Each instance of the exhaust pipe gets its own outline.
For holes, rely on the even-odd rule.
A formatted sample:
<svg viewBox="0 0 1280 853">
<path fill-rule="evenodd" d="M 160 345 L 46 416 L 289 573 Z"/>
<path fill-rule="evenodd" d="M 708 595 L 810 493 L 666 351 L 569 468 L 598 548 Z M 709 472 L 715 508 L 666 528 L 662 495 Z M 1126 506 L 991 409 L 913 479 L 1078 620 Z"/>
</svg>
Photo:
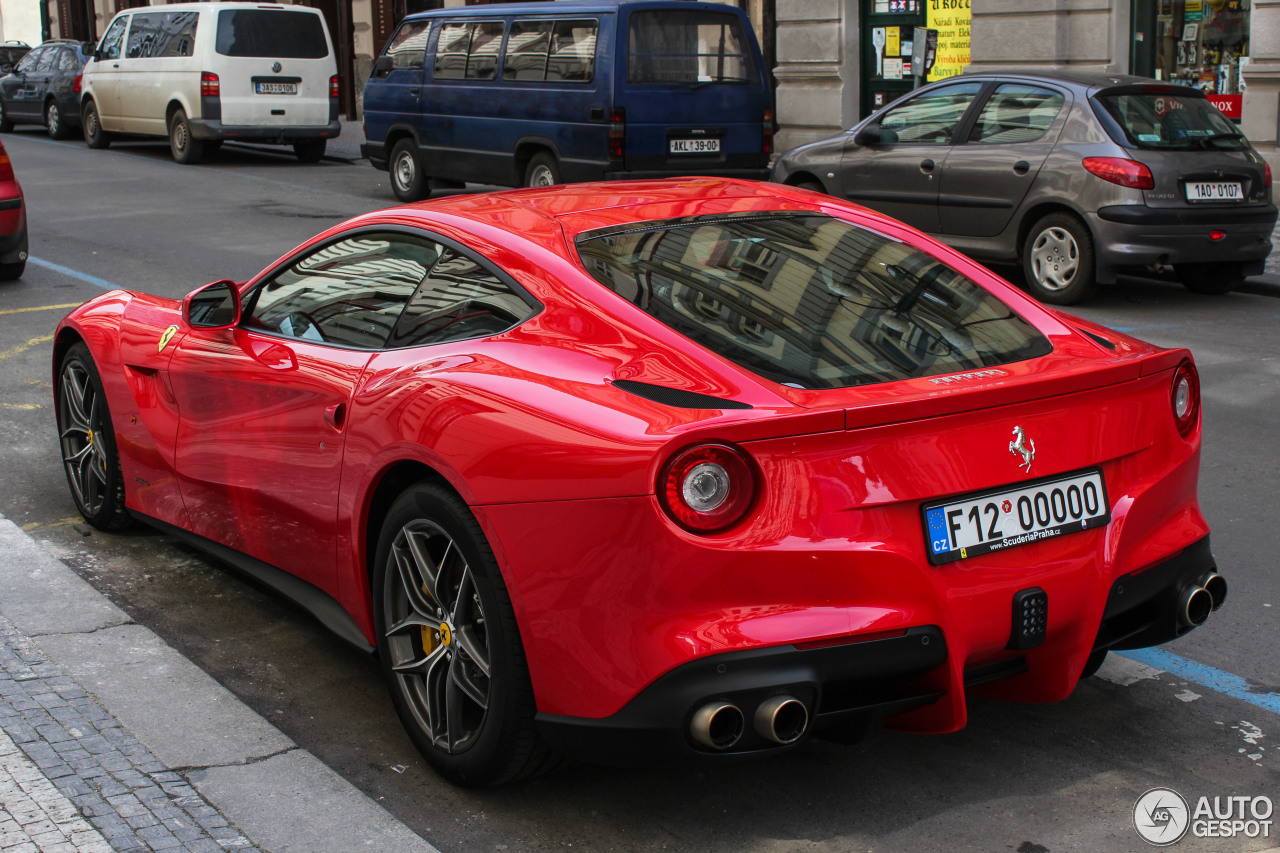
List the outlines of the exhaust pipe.
<svg viewBox="0 0 1280 853">
<path fill-rule="evenodd" d="M 799 740 L 807 729 L 809 722 L 809 714 L 805 705 L 793 697 L 784 695 L 771 697 L 763 702 L 756 710 L 753 721 L 755 730 L 761 737 L 778 744 L 790 744 Z"/>
<path fill-rule="evenodd" d="M 690 723 L 690 734 L 694 741 L 712 750 L 721 751 L 728 749 L 735 745 L 743 734 L 745 721 L 742 711 L 735 705 L 722 701 L 714 701 L 704 705 L 695 712 Z"/>
<path fill-rule="evenodd" d="M 1207 593 L 1211 596 L 1213 601 L 1212 610 L 1215 611 L 1219 609 L 1226 599 L 1228 586 L 1225 578 L 1218 573 L 1214 572 L 1209 575 L 1202 584 Z"/>
<path fill-rule="evenodd" d="M 1214 608 L 1214 597 L 1203 587 L 1188 587 L 1180 596 L 1178 607 L 1178 617 L 1180 622 L 1187 627 L 1196 627 L 1204 623 Z"/>
</svg>

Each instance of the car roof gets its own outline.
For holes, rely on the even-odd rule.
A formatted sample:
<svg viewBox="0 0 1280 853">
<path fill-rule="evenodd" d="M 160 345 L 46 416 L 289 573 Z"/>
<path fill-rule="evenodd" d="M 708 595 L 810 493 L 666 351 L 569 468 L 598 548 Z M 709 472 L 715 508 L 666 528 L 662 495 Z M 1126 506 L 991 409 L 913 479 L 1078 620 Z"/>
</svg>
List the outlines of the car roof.
<svg viewBox="0 0 1280 853">
<path fill-rule="evenodd" d="M 1173 87 L 1171 83 L 1147 77 L 1097 70 L 1069 68 L 1024 67 L 966 73 L 958 76 L 968 79 L 998 79 L 1021 78 L 1052 81 L 1074 85 L 1094 90 L 1115 87 L 1142 85 L 1157 85 L 1167 87 Z"/>
<path fill-rule="evenodd" d="M 717 11 L 729 10 L 734 13 L 739 13 L 737 7 L 715 2 L 691 2 L 687 0 L 558 0 L 554 3 L 538 2 L 506 3 L 482 6 L 461 6 L 430 10 L 405 17 L 415 19 L 442 17 L 501 17 L 530 14 L 542 16 L 601 13 L 615 12 L 622 7 L 633 9 L 709 9 Z"/>
</svg>

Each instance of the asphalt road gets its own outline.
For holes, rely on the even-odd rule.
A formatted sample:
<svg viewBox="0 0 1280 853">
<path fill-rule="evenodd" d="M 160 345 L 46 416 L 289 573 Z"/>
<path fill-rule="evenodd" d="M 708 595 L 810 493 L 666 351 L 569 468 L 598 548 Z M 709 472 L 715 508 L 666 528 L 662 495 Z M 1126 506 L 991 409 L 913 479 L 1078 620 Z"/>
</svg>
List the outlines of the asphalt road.
<svg viewBox="0 0 1280 853">
<path fill-rule="evenodd" d="M 216 278 L 245 278 L 328 224 L 394 202 L 383 175 L 362 164 L 299 165 L 294 158 L 227 146 L 204 166 L 178 167 L 161 144 L 127 144 L 92 152 L 77 142 L 54 143 L 32 129 L 3 137 L 30 204 L 32 262 L 22 280 L 0 286 L 0 510 L 125 609 L 443 851 L 790 851 L 1124 851 L 1146 849 L 1130 824 L 1134 802 L 1149 788 L 1168 785 L 1189 798 L 1268 795 L 1280 801 L 1280 716 L 1246 699 L 1280 691 L 1280 574 L 1272 570 L 1280 544 L 1275 482 L 1280 478 L 1280 448 L 1274 426 L 1280 416 L 1280 298 L 1241 293 L 1221 298 L 1196 297 L 1173 283 L 1130 281 L 1107 290 L 1078 313 L 1164 345 L 1190 346 L 1199 361 L 1206 410 L 1201 501 L 1214 530 L 1214 551 L 1232 586 L 1230 601 L 1205 626 L 1167 648 L 1184 659 L 1246 679 L 1241 699 L 1113 657 L 1101 673 L 1055 706 L 972 702 L 969 728 L 950 736 L 912 736 L 877 732 L 853 746 L 814 740 L 780 759 L 667 771 L 577 765 L 525 784 L 481 793 L 452 788 L 432 774 L 401 731 L 371 659 L 335 639 L 304 612 L 156 532 L 104 535 L 79 524 L 59 463 L 50 393 L 49 334 L 67 308 L 114 285 L 175 297 Z M 1188 850 L 1262 850 L 1280 846 L 1274 823 L 1269 838 L 1184 840 Z"/>
</svg>

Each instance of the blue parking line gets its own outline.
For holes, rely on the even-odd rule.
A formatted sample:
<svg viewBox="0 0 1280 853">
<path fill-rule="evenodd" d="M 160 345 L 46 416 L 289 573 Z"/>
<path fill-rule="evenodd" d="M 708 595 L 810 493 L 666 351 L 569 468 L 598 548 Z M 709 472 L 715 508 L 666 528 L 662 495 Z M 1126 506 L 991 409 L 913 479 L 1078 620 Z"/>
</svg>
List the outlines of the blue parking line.
<svg viewBox="0 0 1280 853">
<path fill-rule="evenodd" d="M 1188 681 L 1280 715 L 1280 694 L 1257 692 L 1245 678 L 1209 666 L 1192 661 L 1159 648 L 1146 648 L 1117 652 L 1121 656 L 1180 677 Z"/>
<path fill-rule="evenodd" d="M 32 256 L 28 256 L 27 262 L 71 278 L 78 280 L 107 291 L 122 289 L 119 285 L 101 278 L 58 264 Z"/>
</svg>

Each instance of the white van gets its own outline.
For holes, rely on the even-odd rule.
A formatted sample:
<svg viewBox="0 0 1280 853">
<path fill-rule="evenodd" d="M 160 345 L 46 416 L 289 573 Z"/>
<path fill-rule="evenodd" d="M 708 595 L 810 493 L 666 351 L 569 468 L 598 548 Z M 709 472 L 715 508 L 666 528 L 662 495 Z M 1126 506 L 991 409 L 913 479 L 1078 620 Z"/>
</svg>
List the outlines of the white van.
<svg viewBox="0 0 1280 853">
<path fill-rule="evenodd" d="M 81 110 L 85 142 L 92 148 L 107 148 L 114 134 L 167 136 L 175 161 L 190 165 L 227 139 L 292 146 L 299 160 L 316 163 L 323 156 L 328 139 L 339 136 L 339 83 L 336 60 L 324 18 L 318 10 L 303 7 L 246 3 L 188 3 L 130 9 L 115 15 L 83 72 Z"/>
</svg>

